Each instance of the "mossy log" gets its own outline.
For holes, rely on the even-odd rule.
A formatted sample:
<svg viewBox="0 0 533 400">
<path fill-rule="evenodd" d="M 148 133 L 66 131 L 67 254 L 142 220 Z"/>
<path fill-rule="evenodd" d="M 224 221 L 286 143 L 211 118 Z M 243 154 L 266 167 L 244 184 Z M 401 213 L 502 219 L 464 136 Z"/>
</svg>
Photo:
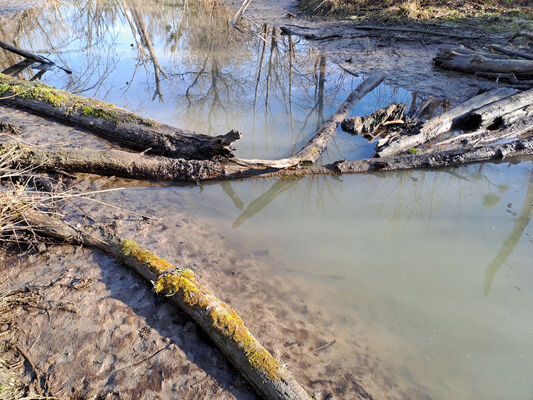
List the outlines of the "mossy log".
<svg viewBox="0 0 533 400">
<path fill-rule="evenodd" d="M 56 239 L 62 242 L 78 245 L 82 245 L 99 249 L 140 275 L 148 281 L 153 282 L 155 292 L 162 294 L 192 317 L 257 392 L 265 400 L 311 400 L 310 396 L 294 378 L 282 362 L 271 355 L 259 342 L 244 324 L 239 315 L 227 304 L 215 296 L 210 290 L 200 283 L 191 269 L 180 269 L 142 247 L 132 240 L 122 240 L 108 241 L 100 240 L 56 218 L 38 211 L 26 210 L 23 218 L 38 234 Z"/>
<path fill-rule="evenodd" d="M 153 154 L 163 155 L 176 158 L 197 159 L 207 159 L 216 156 L 231 156 L 231 144 L 241 137 L 240 132 L 233 130 L 224 135 L 216 136 L 210 136 L 172 127 L 140 116 L 127 110 L 119 108 L 99 100 L 77 96 L 65 91 L 59 90 L 40 83 L 21 80 L 0 73 L 0 104 L 11 104 L 40 115 L 57 119 L 79 127 L 131 149 L 144 151 L 148 150 Z"/>
<path fill-rule="evenodd" d="M 417 134 L 409 136 L 401 136 L 395 140 L 387 142 L 382 146 L 377 148 L 377 156 L 382 157 L 388 157 L 396 155 L 430 141 L 451 129 L 454 120 L 459 117 L 487 105 L 506 98 L 518 93 L 518 90 L 509 88 L 498 88 L 474 97 L 446 112 L 425 122 L 420 128 Z"/>
</svg>

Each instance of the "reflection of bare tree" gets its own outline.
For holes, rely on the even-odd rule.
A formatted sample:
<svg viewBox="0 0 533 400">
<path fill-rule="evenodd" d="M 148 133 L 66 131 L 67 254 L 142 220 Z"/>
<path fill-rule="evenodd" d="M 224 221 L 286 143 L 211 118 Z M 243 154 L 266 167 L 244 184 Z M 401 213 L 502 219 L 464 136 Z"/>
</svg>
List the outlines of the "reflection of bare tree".
<svg viewBox="0 0 533 400">
<path fill-rule="evenodd" d="M 239 196 L 235 191 L 232 186 L 230 182 L 226 181 L 224 181 L 220 183 L 220 185 L 223 190 L 233 202 L 237 209 L 241 210 L 244 208 L 244 204 L 240 197 Z"/>
<path fill-rule="evenodd" d="M 155 50 L 153 46 L 151 37 L 149 33 L 143 16 L 137 7 L 129 8 L 126 4 L 124 0 L 121 0 L 124 10 L 125 16 L 128 12 L 131 12 L 137 32 L 141 40 L 142 47 L 148 49 L 149 56 L 154 68 L 155 81 L 156 85 L 156 89 L 152 99 L 153 101 L 157 96 L 161 102 L 163 100 L 163 96 L 161 88 L 161 83 L 160 76 L 162 75 L 166 77 L 166 74 L 160 66 Z M 135 32 L 132 32 L 135 37 Z"/>
<path fill-rule="evenodd" d="M 261 211 L 277 197 L 291 187 L 301 179 L 300 177 L 296 178 L 281 178 L 272 185 L 267 191 L 251 202 L 235 221 L 232 228 L 236 228 L 240 226 L 246 221 Z"/>
<path fill-rule="evenodd" d="M 512 252 L 521 238 L 525 229 L 528 225 L 533 214 L 533 170 L 531 171 L 528 187 L 523 205 L 521 210 L 517 217 L 516 223 L 499 250 L 497 254 L 487 268 L 485 273 L 484 294 L 488 295 L 493 281 L 496 274 Z"/>
</svg>

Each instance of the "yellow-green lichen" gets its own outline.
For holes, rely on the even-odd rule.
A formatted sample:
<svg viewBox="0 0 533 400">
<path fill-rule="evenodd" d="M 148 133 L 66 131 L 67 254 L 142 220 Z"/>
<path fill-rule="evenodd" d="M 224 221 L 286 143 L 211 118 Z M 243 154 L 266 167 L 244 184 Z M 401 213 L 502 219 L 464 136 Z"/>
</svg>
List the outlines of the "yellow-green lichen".
<svg viewBox="0 0 533 400">
<path fill-rule="evenodd" d="M 242 320 L 236 312 L 227 305 L 222 302 L 221 306 L 211 308 L 209 313 L 214 327 L 225 336 L 234 341 L 243 351 L 246 355 L 252 367 L 265 373 L 270 379 L 275 380 L 279 379 L 278 373 L 280 366 L 279 362 L 265 349 L 261 346 L 244 324 Z"/>
<path fill-rule="evenodd" d="M 164 275 L 158 278 L 158 279 L 154 285 L 155 292 L 169 296 L 177 294 L 180 290 L 183 297 L 183 301 L 189 306 L 194 307 L 207 308 L 209 304 L 209 300 L 205 295 L 197 283 L 196 284 L 194 273 L 188 269 L 184 269 L 171 274 Z"/>
<path fill-rule="evenodd" d="M 63 107 L 66 114 L 80 113 L 85 116 L 90 116 L 107 120 L 116 124 L 123 123 L 135 123 L 153 127 L 158 123 L 149 119 L 144 119 L 138 115 L 127 110 L 122 109 L 96 99 L 80 97 L 72 94 L 40 83 L 21 80 L 0 73 L 0 96 L 8 95 L 21 98 L 37 100 L 45 102 L 55 107 Z"/>
<path fill-rule="evenodd" d="M 167 270 L 176 268 L 173 265 L 149 251 L 144 249 L 138 244 L 132 240 L 123 240 L 121 243 L 121 251 L 123 255 L 127 257 L 131 257 L 143 264 L 147 266 L 154 272 L 158 275 Z"/>
<path fill-rule="evenodd" d="M 218 299 L 196 280 L 194 273 L 189 268 L 172 273 L 160 276 L 154 285 L 155 291 L 169 296 L 176 295 L 181 295 L 184 303 L 193 308 L 199 308 L 207 311 L 213 328 L 241 349 L 248 359 L 251 367 L 264 373 L 272 380 L 278 380 L 280 364 L 267 350 L 263 348 L 246 327 L 238 314 L 230 307 Z"/>
</svg>

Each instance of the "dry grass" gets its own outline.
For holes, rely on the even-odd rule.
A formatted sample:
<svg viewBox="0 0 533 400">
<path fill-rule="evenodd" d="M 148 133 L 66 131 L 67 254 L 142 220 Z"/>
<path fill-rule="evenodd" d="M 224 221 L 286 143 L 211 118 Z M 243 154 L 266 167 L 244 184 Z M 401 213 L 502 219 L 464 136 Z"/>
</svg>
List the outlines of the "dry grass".
<svg viewBox="0 0 533 400">
<path fill-rule="evenodd" d="M 424 21 L 429 20 L 436 20 L 447 21 L 451 19 L 474 17 L 484 17 L 493 18 L 497 16 L 516 19 L 530 19 L 533 12 L 530 0 L 404 0 L 384 0 L 380 1 L 370 0 L 300 0 L 300 7 L 310 13 L 322 15 L 345 16 L 365 14 L 365 19 L 408 20 Z"/>
</svg>

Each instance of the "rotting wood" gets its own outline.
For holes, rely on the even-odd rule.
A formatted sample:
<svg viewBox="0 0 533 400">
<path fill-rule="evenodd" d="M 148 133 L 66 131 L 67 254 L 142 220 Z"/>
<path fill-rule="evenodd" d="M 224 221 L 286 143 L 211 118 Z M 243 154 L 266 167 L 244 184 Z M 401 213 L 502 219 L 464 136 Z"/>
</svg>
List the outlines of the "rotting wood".
<svg viewBox="0 0 533 400">
<path fill-rule="evenodd" d="M 473 143 L 486 143 L 500 140 L 517 138 L 529 131 L 533 131 L 533 104 L 522 109 L 499 116 L 495 121 L 493 120 L 491 125 L 487 124 L 482 125 L 479 129 L 469 132 L 463 133 L 430 145 L 428 149 L 422 151 L 432 151 L 436 149 L 442 148 L 442 146 L 461 145 L 469 145 Z"/>
<path fill-rule="evenodd" d="M 396 155 L 429 141 L 448 131 L 451 127 L 454 119 L 471 111 L 518 93 L 518 90 L 510 88 L 498 88 L 474 97 L 446 112 L 436 117 L 425 122 L 421 127 L 418 134 L 409 136 L 401 136 L 396 140 L 385 144 L 377 149 L 377 155 L 380 157 L 387 157 Z"/>
<path fill-rule="evenodd" d="M 445 69 L 464 72 L 474 74 L 482 72 L 496 74 L 500 73 L 507 74 L 513 74 L 519 79 L 521 78 L 526 79 L 533 76 L 533 60 L 516 59 L 490 58 L 482 54 L 475 53 L 471 54 L 466 54 L 455 50 L 441 49 L 434 58 L 435 65 Z"/>
<path fill-rule="evenodd" d="M 227 304 L 219 299 L 208 289 L 199 282 L 193 272 L 188 269 L 179 269 L 165 260 L 150 252 L 131 240 L 101 240 L 71 226 L 63 221 L 39 211 L 27 210 L 24 214 L 24 218 L 36 233 L 66 243 L 97 248 L 137 273 L 148 281 L 153 282 L 155 291 L 165 296 L 189 315 L 198 324 L 258 393 L 265 400 L 311 400 L 310 396 L 294 378 L 283 363 L 271 355 L 259 342 L 247 328 L 238 314 Z"/>
<path fill-rule="evenodd" d="M 501 125 L 502 119 L 507 114 L 516 114 L 520 115 L 525 113 L 525 108 L 533 104 L 533 88 L 516 94 L 492 103 L 475 109 L 461 116 L 455 118 L 452 123 L 452 129 L 475 130 L 482 128 L 491 129 L 491 126 Z"/>
<path fill-rule="evenodd" d="M 364 96 L 375 88 L 383 81 L 385 76 L 381 72 L 368 77 L 356 88 L 340 106 L 337 110 L 320 128 L 301 150 L 291 157 L 277 160 L 243 159 L 233 159 L 238 165 L 261 167 L 278 168 L 285 168 L 294 166 L 305 162 L 312 163 L 316 162 L 336 133 L 338 125 L 345 119 L 351 110 Z"/>
<path fill-rule="evenodd" d="M 204 159 L 216 156 L 231 156 L 231 144 L 241 137 L 241 133 L 233 130 L 224 135 L 216 136 L 210 136 L 172 127 L 140 116 L 129 111 L 95 99 L 82 97 L 38 83 L 21 80 L 0 73 L 0 104 L 10 104 L 40 115 L 54 118 L 69 123 L 129 148 L 143 151 L 149 149 L 151 153 L 169 156 L 177 158 Z"/>
<path fill-rule="evenodd" d="M 406 105 L 394 103 L 387 107 L 379 109 L 371 114 L 344 119 L 340 127 L 346 132 L 353 135 L 358 135 L 360 134 L 369 139 L 374 139 L 379 134 L 378 130 L 384 127 L 395 124 L 403 123 L 404 116 Z"/>
</svg>

